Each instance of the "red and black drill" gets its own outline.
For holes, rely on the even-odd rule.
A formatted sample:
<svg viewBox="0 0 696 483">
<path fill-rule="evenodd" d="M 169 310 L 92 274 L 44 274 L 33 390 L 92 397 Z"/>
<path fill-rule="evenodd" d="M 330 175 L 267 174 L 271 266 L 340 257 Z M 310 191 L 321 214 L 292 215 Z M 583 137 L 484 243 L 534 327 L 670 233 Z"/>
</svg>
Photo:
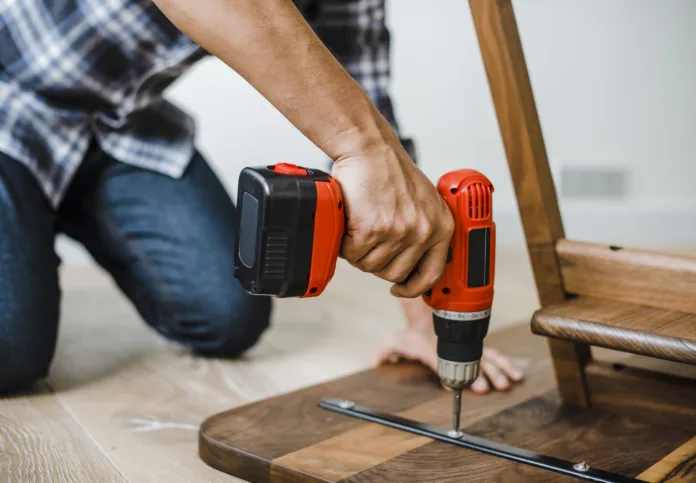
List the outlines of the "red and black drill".
<svg viewBox="0 0 696 483">
<path fill-rule="evenodd" d="M 253 294 L 262 294 L 280 297 L 313 297 L 321 294 L 333 276 L 344 231 L 345 218 L 341 191 L 338 182 L 327 173 L 281 162 L 273 166 L 246 168 L 241 172 L 238 188 L 238 208 L 240 212 L 239 236 L 235 250 L 235 275 L 245 290 Z M 495 224 L 492 218 L 492 200 L 493 186 L 487 178 L 475 170 L 464 169 L 450 172 L 440 178 L 437 189 L 450 209 L 455 221 L 455 229 L 450 246 L 445 273 L 441 281 L 422 297 L 433 310 L 434 329 L 437 335 L 438 373 L 442 383 L 454 391 L 453 431 L 458 431 L 461 406 L 461 392 L 478 378 L 484 338 L 488 332 L 493 296 L 495 253 Z"/>
</svg>

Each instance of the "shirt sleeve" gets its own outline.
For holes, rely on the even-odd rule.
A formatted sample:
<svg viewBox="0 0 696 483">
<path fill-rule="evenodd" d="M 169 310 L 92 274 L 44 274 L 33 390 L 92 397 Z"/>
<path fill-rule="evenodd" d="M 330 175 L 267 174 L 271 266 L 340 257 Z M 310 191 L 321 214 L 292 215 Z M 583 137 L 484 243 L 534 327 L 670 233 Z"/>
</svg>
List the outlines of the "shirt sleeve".
<svg viewBox="0 0 696 483">
<path fill-rule="evenodd" d="M 348 72 L 362 87 L 381 113 L 391 125 L 412 159 L 416 159 L 415 146 L 411 139 L 403 137 L 395 113 L 389 90 L 391 72 L 390 55 L 390 34 L 385 21 L 385 0 L 306 0 L 297 2 L 315 32 Z"/>
</svg>

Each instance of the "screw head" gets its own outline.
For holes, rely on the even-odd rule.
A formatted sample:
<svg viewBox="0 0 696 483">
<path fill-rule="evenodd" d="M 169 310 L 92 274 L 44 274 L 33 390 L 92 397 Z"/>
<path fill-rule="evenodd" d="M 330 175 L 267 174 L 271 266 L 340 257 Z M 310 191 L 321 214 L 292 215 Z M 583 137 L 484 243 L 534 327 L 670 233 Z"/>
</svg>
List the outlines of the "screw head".
<svg viewBox="0 0 696 483">
<path fill-rule="evenodd" d="M 351 409 L 356 406 L 355 402 L 347 400 L 342 400 L 344 401 L 339 402 L 338 406 L 343 409 Z"/>
<path fill-rule="evenodd" d="M 453 429 L 454 430 L 450 430 L 447 432 L 447 436 L 454 439 L 458 439 L 462 437 L 463 435 L 464 434 L 460 431 L 455 430 Z"/>
<path fill-rule="evenodd" d="M 575 464 L 573 467 L 576 471 L 582 472 L 586 472 L 590 470 L 590 466 L 585 462 L 583 460 L 583 462 Z"/>
</svg>

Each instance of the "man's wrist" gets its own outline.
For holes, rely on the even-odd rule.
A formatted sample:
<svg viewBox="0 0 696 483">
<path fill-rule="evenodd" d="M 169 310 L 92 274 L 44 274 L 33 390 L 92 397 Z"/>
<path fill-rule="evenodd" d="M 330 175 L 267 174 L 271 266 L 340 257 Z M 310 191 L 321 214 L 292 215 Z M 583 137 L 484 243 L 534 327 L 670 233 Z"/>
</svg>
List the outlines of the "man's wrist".
<svg viewBox="0 0 696 483">
<path fill-rule="evenodd" d="M 428 317 L 427 319 L 420 319 L 416 321 L 407 321 L 407 328 L 410 330 L 414 330 L 420 332 L 425 332 L 429 334 L 432 333 L 433 337 L 435 336 L 433 327 L 432 318 Z"/>
<path fill-rule="evenodd" d="M 379 153 L 379 157 L 390 158 L 396 158 L 394 152 L 399 143 L 398 139 L 388 123 L 381 116 L 374 106 L 366 99 L 369 105 L 367 115 L 355 122 L 346 122 L 346 127 L 338 131 L 319 146 L 335 163 L 344 159 L 359 156 L 363 156 L 368 153 Z"/>
</svg>

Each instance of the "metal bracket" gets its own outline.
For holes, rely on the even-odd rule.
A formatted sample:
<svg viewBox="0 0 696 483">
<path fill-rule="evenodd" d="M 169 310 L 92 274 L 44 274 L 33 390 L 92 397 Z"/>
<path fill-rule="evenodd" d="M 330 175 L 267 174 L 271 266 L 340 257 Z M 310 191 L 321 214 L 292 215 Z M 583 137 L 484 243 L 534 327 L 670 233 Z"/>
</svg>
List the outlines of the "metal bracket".
<svg viewBox="0 0 696 483">
<path fill-rule="evenodd" d="M 641 480 L 602 470 L 593 468 L 584 462 L 572 462 L 499 443 L 475 436 L 459 432 L 449 431 L 442 428 L 374 410 L 347 400 L 325 399 L 318 405 L 324 409 L 360 419 L 431 438 L 436 440 L 527 465 L 597 483 L 642 483 Z"/>
</svg>

